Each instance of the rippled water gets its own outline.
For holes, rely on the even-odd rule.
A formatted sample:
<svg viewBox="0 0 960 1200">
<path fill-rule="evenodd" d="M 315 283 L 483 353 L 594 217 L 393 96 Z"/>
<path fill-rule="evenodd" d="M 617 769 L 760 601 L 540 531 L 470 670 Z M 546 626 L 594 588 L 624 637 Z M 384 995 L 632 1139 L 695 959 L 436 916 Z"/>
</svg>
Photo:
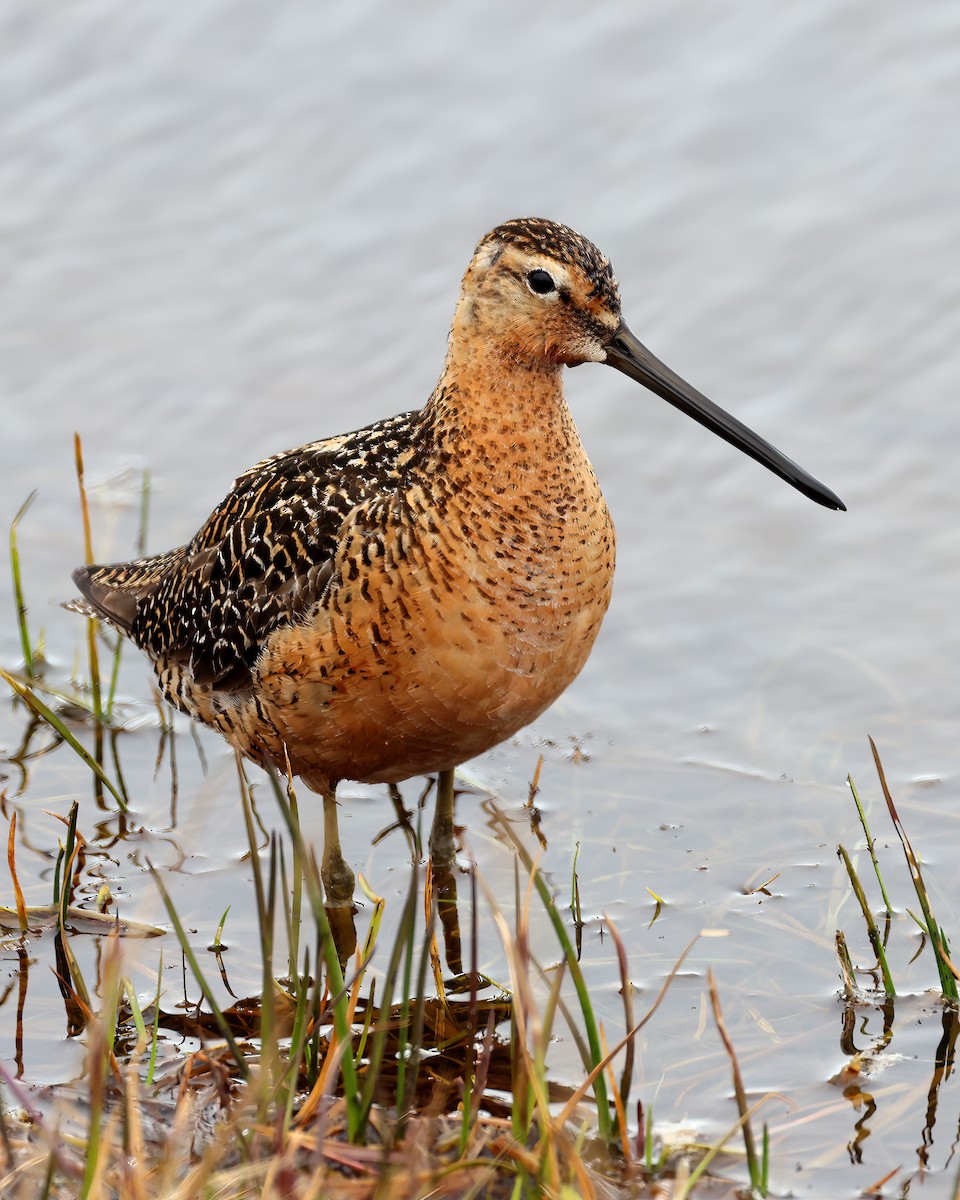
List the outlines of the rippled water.
<svg viewBox="0 0 960 1200">
<path fill-rule="evenodd" d="M 619 375 L 589 366 L 568 376 L 568 397 L 619 527 L 617 592 L 595 653 L 579 681 L 529 732 L 469 768 L 517 811 L 542 748 L 546 868 L 566 887 L 578 839 L 585 905 L 621 925 L 642 994 L 652 995 L 687 939 L 703 926 L 728 928 L 726 940 L 701 942 L 650 1033 L 641 1090 L 660 1120 L 732 1121 L 725 1061 L 704 1011 L 704 970 L 713 964 L 750 1092 L 781 1091 L 796 1108 L 770 1106 L 777 1191 L 821 1195 L 862 1190 L 898 1164 L 905 1179 L 926 1155 L 925 1195 L 949 1194 L 959 1104 L 952 1078 L 939 1084 L 940 1121 L 923 1132 L 941 1022 L 929 953 L 908 968 L 893 1041 L 877 1061 L 870 1137 L 847 1149 L 863 1116 L 830 1080 L 846 1061 L 833 948 L 834 928 L 858 929 L 833 851 L 858 839 L 846 772 L 877 800 L 865 735 L 877 737 L 902 814 L 937 886 L 938 915 L 948 930 L 960 926 L 954 867 L 960 847 L 957 594 L 958 322 L 960 15 L 949 3 L 694 4 L 398 7 L 374 0 L 346 7 L 90 3 L 49 12 L 22 2 L 5 7 L 0 81 L 0 521 L 40 490 L 20 534 L 33 626 L 44 625 L 53 666 L 68 675 L 83 631 L 59 606 L 81 552 L 71 433 L 83 433 L 100 558 L 132 552 L 142 469 L 153 475 L 149 546 L 157 551 L 189 537 L 238 471 L 261 456 L 422 403 L 438 374 L 460 274 L 479 235 L 503 218 L 534 213 L 569 222 L 599 243 L 617 267 L 627 320 L 659 356 L 840 492 L 850 512 L 823 511 Z M 160 916 L 143 857 L 167 864 L 191 923 L 208 937 L 229 894 L 236 929 L 252 918 L 231 763 L 216 740 L 204 743 L 214 771 L 204 781 L 188 738 L 181 736 L 179 812 L 170 819 L 168 777 L 154 779 L 149 674 L 128 655 L 122 685 L 132 713 L 148 726 L 124 739 L 125 768 L 149 833 L 102 850 L 102 867 L 142 917 Z M 21 811 L 21 869 L 45 901 L 58 829 L 44 810 L 63 810 L 88 783 L 63 751 L 38 765 L 22 798 L 9 771 L 6 804 Z M 343 820 L 348 857 L 382 882 L 405 861 L 400 838 L 370 849 L 369 832 L 391 818 L 376 789 L 357 789 Z M 31 1080 L 60 1080 L 81 1049 L 58 1038 L 53 982 L 33 971 L 30 1013 L 39 1028 L 49 1003 L 53 1036 L 28 1042 L 23 1073 Z M 460 805 L 482 872 L 513 887 L 509 860 L 468 798 Z M 612 948 L 588 929 L 586 963 L 617 1022 Z M 0 663 L 20 657 L 11 601 L 0 596 Z M 21 724 L 9 711 L 0 721 L 0 746 L 14 750 Z M 577 1077 L 570 1047 L 557 1047 L 556 1071 Z M 669 901 L 654 927 L 647 885 Z M 770 896 L 743 894 L 777 874 Z M 904 916 L 900 944 L 917 946 Z"/>
</svg>

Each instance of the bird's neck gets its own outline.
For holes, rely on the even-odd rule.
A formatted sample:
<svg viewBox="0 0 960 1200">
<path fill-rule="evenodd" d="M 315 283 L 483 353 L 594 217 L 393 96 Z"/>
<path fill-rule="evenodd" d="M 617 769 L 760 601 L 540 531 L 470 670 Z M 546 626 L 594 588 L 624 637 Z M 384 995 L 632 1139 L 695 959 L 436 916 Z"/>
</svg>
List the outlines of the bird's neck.
<svg viewBox="0 0 960 1200">
<path fill-rule="evenodd" d="M 481 463 L 503 463 L 513 459 L 521 469 L 565 456 L 575 459 L 583 453 L 577 432 L 564 398 L 561 365 L 520 358 L 496 343 L 477 337 L 460 336 L 455 324 L 443 372 L 425 412 L 440 448 L 458 457 L 473 446 Z"/>
</svg>

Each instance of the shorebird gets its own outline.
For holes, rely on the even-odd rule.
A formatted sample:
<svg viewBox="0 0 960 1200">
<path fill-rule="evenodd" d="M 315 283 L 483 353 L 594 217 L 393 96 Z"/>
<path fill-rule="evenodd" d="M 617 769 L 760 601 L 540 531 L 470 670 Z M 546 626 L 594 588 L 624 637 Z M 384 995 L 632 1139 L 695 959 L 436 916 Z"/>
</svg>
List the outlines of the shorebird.
<svg viewBox="0 0 960 1200">
<path fill-rule="evenodd" d="M 834 493 L 664 365 L 636 338 L 622 319 L 618 286 L 609 261 L 593 244 L 568 227 L 539 218 L 502 223 L 480 241 L 464 275 L 441 377 L 424 407 L 266 459 L 244 473 L 188 545 L 139 561 L 81 567 L 73 576 L 89 611 L 131 638 L 152 660 L 163 694 L 177 708 L 221 732 L 245 757 L 266 767 L 292 771 L 323 797 L 325 842 L 321 874 L 330 898 L 349 903 L 354 879 L 338 845 L 336 786 L 342 780 L 389 783 L 439 771 L 443 785 L 438 801 L 452 829 L 453 769 L 531 723 L 568 686 L 586 662 L 610 599 L 615 557 L 614 527 L 564 398 L 562 368 L 590 362 L 614 367 L 688 414 L 824 507 L 845 509 Z"/>
</svg>

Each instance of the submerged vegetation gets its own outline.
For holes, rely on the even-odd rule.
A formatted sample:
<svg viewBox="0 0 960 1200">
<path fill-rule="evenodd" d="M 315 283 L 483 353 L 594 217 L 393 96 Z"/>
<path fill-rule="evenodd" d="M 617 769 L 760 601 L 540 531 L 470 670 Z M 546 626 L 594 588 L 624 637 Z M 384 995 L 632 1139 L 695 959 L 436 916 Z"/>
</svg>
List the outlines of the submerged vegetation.
<svg viewBox="0 0 960 1200">
<path fill-rule="evenodd" d="M 25 722 L 22 743 L 6 760 L 20 770 L 18 785 L 0 793 L 0 811 L 7 823 L 7 876 L 0 913 L 5 947 L 18 958 L 17 986 L 0 995 L 0 1010 L 13 1018 L 16 1062 L 0 1062 L 0 1193 L 5 1197 L 165 1197 L 660 1196 L 776 1194 L 764 1106 L 772 1095 L 748 1091 L 712 971 L 703 988 L 727 1065 L 737 1119 L 710 1138 L 658 1128 L 655 1089 L 636 1088 L 637 1036 L 652 1021 L 694 943 L 678 950 L 655 995 L 639 1012 L 628 947 L 608 916 L 601 927 L 614 946 L 620 1011 L 612 1028 L 580 959 L 590 888 L 577 871 L 559 887 L 528 846 L 544 842 L 535 805 L 541 764 L 532 773 L 524 836 L 491 797 L 485 804 L 490 829 L 513 856 L 513 895 L 496 894 L 476 868 L 465 840 L 459 855 L 426 854 L 420 826 L 429 786 L 411 811 L 391 789 L 410 864 L 406 880 L 390 900 L 361 875 L 362 908 L 328 907 L 292 780 L 249 773 L 238 759 L 236 809 L 243 822 L 257 938 L 242 946 L 247 975 L 258 978 L 254 996 L 234 996 L 229 968 L 233 895 L 220 896 L 222 916 L 212 936 L 188 927 L 145 838 L 141 856 L 156 896 L 155 924 L 132 919 L 104 881 L 91 896 L 87 854 L 102 834 L 70 803 L 59 847 L 51 852 L 50 903 L 28 904 L 18 868 L 17 806 L 37 755 L 74 755 L 90 779 L 98 812 L 116 814 L 128 839 L 138 837 L 137 806 L 120 766 L 119 646 L 89 619 L 82 680 L 50 682 L 43 642 L 30 628 L 18 537 L 29 499 L 10 526 L 10 570 L 23 662 L 0 676 Z M 859 794 L 850 782 L 883 903 L 879 928 L 853 855 L 838 847 L 877 964 L 857 969 L 843 931 L 836 936 L 851 1057 L 841 1073 L 846 1096 L 867 1104 L 864 1077 L 886 1043 L 865 1052 L 853 1048 L 853 1023 L 866 1008 L 877 1007 L 890 1031 L 897 980 L 888 956 L 894 913 Z M 84 1067 L 75 1083 L 38 1091 L 23 1079 L 27 978 L 35 958 L 54 971 L 69 1036 L 84 1044 Z M 936 963 L 952 1061 L 956 1030 L 957 974 L 917 856 L 890 795 L 879 755 L 871 742 L 882 792 L 904 852 L 921 913 L 915 917 Z M 575 1045 L 582 1072 L 576 1085 L 559 1083 L 551 1073 L 550 1048 L 561 1037 Z M 177 794 L 173 717 L 156 697 L 159 724 L 157 768 L 165 761 Z M 85 547 L 92 557 L 80 442 L 76 446 Z M 94 934 L 98 947 L 93 972 L 77 941 Z M 143 546 L 149 488 L 144 480 L 138 543 Z M 279 814 L 282 833 L 268 831 L 267 807 Z M 862 1123 L 850 1145 L 851 1159 L 862 1145 Z M 153 965 L 145 965 L 144 944 L 156 945 Z M 486 974 L 491 960 L 503 966 L 502 979 Z M 183 997 L 166 978 L 175 966 Z M 881 1178 L 865 1194 L 886 1194 Z M 656 922 L 665 902 L 653 892 Z"/>
<path fill-rule="evenodd" d="M 621 965 L 626 1034 L 609 1048 L 581 976 L 577 981 L 578 1013 L 563 1000 L 563 980 L 580 972 L 564 916 L 537 866 L 517 842 L 515 903 L 511 920 L 469 866 L 469 967 L 465 970 L 452 864 L 429 862 L 422 874 L 418 826 L 407 813 L 413 861 L 396 937 L 382 945 L 384 900 L 362 883 L 371 910 L 360 943 L 352 911 L 325 908 L 316 858 L 300 837 L 294 789 L 274 788 L 291 836 L 288 844 L 274 834 L 264 845 L 249 785 L 237 764 L 257 902 L 263 987 L 259 996 L 222 1008 L 159 872 L 149 867 L 199 999 L 186 1014 L 168 1005 L 158 969 L 156 990 L 140 996 L 125 969 L 124 938 L 161 936 L 162 930 L 79 908 L 72 901 L 86 846 L 73 804 L 55 869 L 53 905 L 28 908 L 19 887 L 12 836 L 9 863 L 21 949 L 53 929 L 56 973 L 71 1034 L 86 1037 L 85 1095 L 38 1106 L 13 1072 L 0 1063 L 6 1105 L 1 1123 L 5 1196 L 228 1196 L 601 1195 L 668 1174 L 684 1195 L 722 1146 L 667 1155 L 647 1123 L 638 1137 L 628 1120 L 635 1034 L 654 1016 L 673 973 L 645 1015 L 635 1021 L 625 948 L 609 922 Z M 584 1081 L 575 1089 L 558 1087 L 548 1077 L 547 1050 L 563 1023 L 583 1055 Z M 510 980 L 499 985 L 478 971 L 480 909 L 501 938 Z M 560 959 L 546 967 L 532 950 L 531 907 L 539 901 L 558 934 Z M 85 979 L 70 941 L 98 921 L 105 944 L 96 979 Z M 195 1037 L 198 1049 L 158 1068 L 158 1046 L 174 1031 Z M 20 1001 L 17 1040 L 27 1036 Z M 690 1173 L 687 1156 L 696 1152 L 701 1165 Z M 710 982 L 720 1028 L 719 1002 Z"/>
</svg>

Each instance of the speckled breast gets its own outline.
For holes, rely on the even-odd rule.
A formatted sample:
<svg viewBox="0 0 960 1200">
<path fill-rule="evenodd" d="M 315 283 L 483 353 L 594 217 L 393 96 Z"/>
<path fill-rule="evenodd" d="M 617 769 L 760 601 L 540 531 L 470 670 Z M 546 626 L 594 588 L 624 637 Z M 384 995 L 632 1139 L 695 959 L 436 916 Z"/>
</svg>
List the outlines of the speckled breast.
<svg viewBox="0 0 960 1200">
<path fill-rule="evenodd" d="M 354 513 L 345 528 L 334 581 L 322 604 L 303 623 L 280 630 L 270 640 L 257 666 L 258 696 L 287 747 L 294 770 L 307 778 L 391 781 L 457 765 L 501 741 L 538 716 L 580 672 L 593 645 L 611 595 L 615 551 L 613 526 L 591 468 L 572 472 L 569 468 L 547 488 L 512 490 L 483 478 L 450 480 L 440 496 L 434 478 L 428 493 L 416 484 Z"/>
</svg>

